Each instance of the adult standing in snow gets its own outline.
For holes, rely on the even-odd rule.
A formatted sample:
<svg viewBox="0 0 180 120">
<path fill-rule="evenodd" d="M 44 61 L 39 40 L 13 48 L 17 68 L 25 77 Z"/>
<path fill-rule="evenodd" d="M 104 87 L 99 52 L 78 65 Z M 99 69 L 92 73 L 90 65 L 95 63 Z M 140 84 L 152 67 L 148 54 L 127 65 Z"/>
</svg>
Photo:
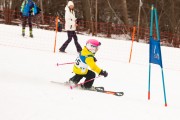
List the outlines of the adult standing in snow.
<svg viewBox="0 0 180 120">
<path fill-rule="evenodd" d="M 69 43 L 70 43 L 73 37 L 75 45 L 78 53 L 79 52 L 82 50 L 82 49 L 79 43 L 78 44 L 78 40 L 75 30 L 76 32 L 77 22 L 77 18 L 75 16 L 74 5 L 75 4 L 71 1 L 70 0 L 65 8 L 65 30 L 67 31 L 68 39 L 69 40 L 65 40 L 67 41 L 60 47 L 59 52 L 65 52 L 65 50 Z"/>
<path fill-rule="evenodd" d="M 32 30 L 32 20 L 31 19 L 32 15 L 35 15 L 39 13 L 37 12 L 39 12 L 37 7 L 35 3 L 31 0 L 24 0 L 21 6 L 22 21 L 22 36 L 25 36 L 25 29 L 27 21 L 28 21 L 29 27 L 29 33 L 30 37 L 33 37 Z"/>
<path fill-rule="evenodd" d="M 103 76 L 106 77 L 108 76 L 108 73 L 97 66 L 95 62 L 97 61 L 95 57 L 95 53 L 98 51 L 99 47 L 101 44 L 100 42 L 94 39 L 89 39 L 80 54 L 77 58 L 74 65 L 73 69 L 73 73 L 75 73 L 75 74 L 71 79 L 70 77 L 69 83 L 72 85 L 78 84 L 79 81 L 84 77 L 86 78 L 85 81 L 91 80 L 93 80 L 85 83 L 81 86 L 82 88 L 87 89 L 95 90 L 93 86 L 92 87 L 94 80 L 92 79 L 94 79 L 96 75 L 95 72 L 98 74 Z M 88 68 L 89 66 L 91 69 L 90 71 Z"/>
</svg>

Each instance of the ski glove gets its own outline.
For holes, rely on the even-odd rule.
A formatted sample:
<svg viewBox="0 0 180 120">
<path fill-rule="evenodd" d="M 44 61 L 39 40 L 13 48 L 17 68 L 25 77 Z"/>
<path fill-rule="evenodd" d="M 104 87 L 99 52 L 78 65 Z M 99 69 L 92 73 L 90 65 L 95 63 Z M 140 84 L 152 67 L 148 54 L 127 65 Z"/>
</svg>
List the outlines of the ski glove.
<svg viewBox="0 0 180 120">
<path fill-rule="evenodd" d="M 94 57 L 94 62 L 97 62 L 97 60 L 94 56 L 93 59 Z"/>
<path fill-rule="evenodd" d="M 105 71 L 101 70 L 102 71 L 98 74 L 103 76 L 106 77 L 108 76 L 108 73 Z"/>
</svg>

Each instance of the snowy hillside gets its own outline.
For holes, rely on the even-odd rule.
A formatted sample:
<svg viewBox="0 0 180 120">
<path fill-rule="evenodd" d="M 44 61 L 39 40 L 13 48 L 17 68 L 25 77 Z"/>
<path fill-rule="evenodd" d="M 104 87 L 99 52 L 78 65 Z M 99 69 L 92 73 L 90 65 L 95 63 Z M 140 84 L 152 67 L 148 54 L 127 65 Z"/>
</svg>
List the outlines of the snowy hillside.
<svg viewBox="0 0 180 120">
<path fill-rule="evenodd" d="M 28 38 L 28 28 L 26 28 L 26 37 L 21 37 L 21 27 L 17 26 L 12 26 L 0 24 L 0 120 L 179 120 L 180 102 L 180 96 L 177 91 L 180 91 L 180 63 L 180 50 L 175 48 L 162 47 L 162 54 L 168 108 L 164 106 L 164 100 L 162 84 L 161 71 L 159 65 L 152 65 L 151 84 L 151 100 L 148 101 L 147 97 L 148 87 L 148 75 L 149 45 L 141 43 L 134 42 L 131 63 L 128 63 L 129 59 L 129 54 L 131 45 L 131 41 L 123 40 L 115 40 L 104 38 L 95 38 L 102 42 L 102 45 L 96 55 L 98 66 L 110 73 L 107 78 L 100 77 L 95 80 L 94 86 L 104 86 L 106 90 L 124 91 L 125 95 L 121 97 L 105 94 L 75 89 L 72 90 L 64 86 L 50 83 L 51 80 L 55 81 L 64 82 L 73 76 L 72 69 L 72 64 L 56 66 L 57 63 L 61 63 L 74 62 L 77 55 L 76 49 L 73 40 L 66 49 L 67 54 L 59 53 L 58 49 L 67 38 L 66 32 L 58 33 L 56 53 L 53 52 L 55 32 L 38 29 L 33 28 L 34 38 Z M 79 42 L 83 47 L 88 39 L 96 37 L 88 36 L 78 35 Z"/>
</svg>

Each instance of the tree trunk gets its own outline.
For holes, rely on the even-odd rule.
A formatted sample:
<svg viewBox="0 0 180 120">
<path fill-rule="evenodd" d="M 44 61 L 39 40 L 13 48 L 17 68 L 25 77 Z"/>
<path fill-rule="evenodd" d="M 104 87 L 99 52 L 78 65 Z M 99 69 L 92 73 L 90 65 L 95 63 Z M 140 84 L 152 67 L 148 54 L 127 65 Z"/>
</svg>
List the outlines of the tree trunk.
<svg viewBox="0 0 180 120">
<path fill-rule="evenodd" d="M 129 19 L 128 13 L 127 4 L 126 0 L 122 0 L 122 7 L 123 11 L 122 15 L 123 13 L 123 18 L 124 24 L 128 26 L 129 22 L 128 17 Z"/>
<path fill-rule="evenodd" d="M 43 7 L 42 0 L 40 0 L 40 4 L 41 12 L 41 16 L 42 24 L 44 24 L 44 12 Z"/>
<path fill-rule="evenodd" d="M 95 26 L 96 30 L 95 34 L 97 37 L 97 31 L 98 33 L 97 27 L 98 29 L 98 22 L 97 24 L 98 20 L 98 0 L 96 0 L 96 13 L 95 17 L 96 21 L 96 26 L 95 24 L 96 28 Z"/>
<path fill-rule="evenodd" d="M 81 0 L 83 8 L 83 16 L 85 21 L 87 21 L 89 22 L 85 25 L 91 25 L 89 26 L 88 26 L 89 32 L 92 31 L 93 36 L 94 34 L 93 20 L 92 10 L 92 6 L 90 0 Z M 90 9 L 87 9 L 88 8 Z"/>
<path fill-rule="evenodd" d="M 9 10 L 10 6 L 10 0 L 5 0 L 4 3 L 3 10 L 4 8 L 3 12 L 4 10 L 4 15 L 5 23 L 8 24 L 10 23 L 10 8 Z"/>
<path fill-rule="evenodd" d="M 137 36 L 136 41 L 139 42 L 139 36 L 140 26 L 141 12 L 142 3 L 141 0 L 139 0 L 139 6 L 138 19 L 137 32 Z"/>
</svg>

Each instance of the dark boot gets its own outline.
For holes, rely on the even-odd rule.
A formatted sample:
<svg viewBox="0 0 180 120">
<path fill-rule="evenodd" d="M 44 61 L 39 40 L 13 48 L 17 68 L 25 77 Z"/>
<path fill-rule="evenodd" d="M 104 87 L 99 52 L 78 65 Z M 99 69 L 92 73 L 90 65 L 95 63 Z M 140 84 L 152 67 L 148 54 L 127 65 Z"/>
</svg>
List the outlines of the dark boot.
<svg viewBox="0 0 180 120">
<path fill-rule="evenodd" d="M 25 34 L 25 29 L 23 27 L 22 31 L 22 35 L 24 38 Z"/>
<path fill-rule="evenodd" d="M 30 37 L 33 38 L 32 30 L 30 30 Z"/>
<path fill-rule="evenodd" d="M 61 47 L 59 50 L 59 52 L 67 53 L 65 51 L 65 49 L 64 51 Z"/>
</svg>

